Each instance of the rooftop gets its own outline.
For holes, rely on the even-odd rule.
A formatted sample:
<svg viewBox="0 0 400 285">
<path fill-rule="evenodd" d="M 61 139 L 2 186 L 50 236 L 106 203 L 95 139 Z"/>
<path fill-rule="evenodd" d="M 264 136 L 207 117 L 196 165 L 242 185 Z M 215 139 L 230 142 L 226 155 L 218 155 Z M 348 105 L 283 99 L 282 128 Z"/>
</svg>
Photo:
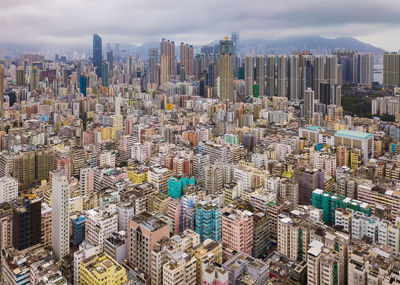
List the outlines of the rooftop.
<svg viewBox="0 0 400 285">
<path fill-rule="evenodd" d="M 336 135 L 343 136 L 358 139 L 368 139 L 372 137 L 373 135 L 369 133 L 360 132 L 358 131 L 344 130 L 340 130 L 335 133 L 335 137 Z"/>
</svg>

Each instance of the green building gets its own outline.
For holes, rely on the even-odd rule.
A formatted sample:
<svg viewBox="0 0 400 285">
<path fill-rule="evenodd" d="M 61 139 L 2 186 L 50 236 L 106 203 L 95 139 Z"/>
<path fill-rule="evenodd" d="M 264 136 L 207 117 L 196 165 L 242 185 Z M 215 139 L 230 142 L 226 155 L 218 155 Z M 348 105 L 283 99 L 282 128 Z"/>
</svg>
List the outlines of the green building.
<svg viewBox="0 0 400 285">
<path fill-rule="evenodd" d="M 187 176 L 188 177 L 173 177 L 168 180 L 168 195 L 174 199 L 178 199 L 182 197 L 184 187 L 185 187 L 190 184 L 195 185 L 195 179 L 196 178 Z"/>
<path fill-rule="evenodd" d="M 338 208 L 343 208 L 355 211 L 361 212 L 369 216 L 370 216 L 372 212 L 372 208 L 369 204 L 337 194 L 330 193 L 320 189 L 315 189 L 312 194 L 312 204 L 315 208 L 323 210 L 323 221 L 330 224 L 335 225 L 335 210 Z"/>
</svg>

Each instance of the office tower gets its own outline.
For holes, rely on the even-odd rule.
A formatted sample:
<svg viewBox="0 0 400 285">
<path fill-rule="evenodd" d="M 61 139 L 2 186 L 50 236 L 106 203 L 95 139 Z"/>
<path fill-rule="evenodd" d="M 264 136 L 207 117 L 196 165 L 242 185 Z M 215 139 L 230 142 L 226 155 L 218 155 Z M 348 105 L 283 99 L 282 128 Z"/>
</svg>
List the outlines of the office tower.
<svg viewBox="0 0 400 285">
<path fill-rule="evenodd" d="M 328 81 L 328 83 L 332 85 L 337 84 L 338 84 L 338 69 L 337 56 L 335 55 L 330 55 L 326 57 L 325 72 L 325 77 Z"/>
<path fill-rule="evenodd" d="M 238 75 L 238 69 L 240 65 L 240 63 L 238 59 L 238 53 L 239 37 L 239 33 L 237 32 L 233 32 L 231 33 L 231 37 L 233 44 L 233 62 L 234 76 L 237 77 Z"/>
<path fill-rule="evenodd" d="M 11 177 L 0 177 L 0 203 L 9 202 L 10 202 L 18 197 L 18 184 L 17 180 Z"/>
<path fill-rule="evenodd" d="M 101 72 L 102 64 L 102 41 L 101 37 L 97 34 L 94 34 L 93 37 L 93 65 L 95 69 L 95 72 L 98 78 L 100 78 L 102 74 Z"/>
<path fill-rule="evenodd" d="M 258 94 L 252 94 L 256 97 L 263 96 L 265 95 L 265 56 L 263 55 L 257 55 L 256 60 L 256 83 L 258 87 Z"/>
<path fill-rule="evenodd" d="M 151 275 L 152 261 L 151 254 L 157 243 L 164 238 L 169 238 L 170 228 L 169 224 L 154 216 L 146 212 L 143 212 L 129 219 L 128 226 L 128 259 L 129 265 L 133 268 L 137 267 L 148 276 L 149 280 Z"/>
<path fill-rule="evenodd" d="M 268 55 L 267 58 L 266 68 L 267 68 L 266 74 L 267 78 L 267 94 L 270 98 L 271 97 L 276 95 L 275 73 L 275 69 L 276 69 L 275 65 L 276 57 L 275 55 Z"/>
<path fill-rule="evenodd" d="M 277 96 L 280 97 L 287 97 L 286 88 L 287 67 L 287 57 L 284 55 L 279 55 L 277 61 Z"/>
<path fill-rule="evenodd" d="M 25 69 L 22 67 L 18 67 L 16 71 L 16 82 L 17 86 L 24 86 L 25 84 Z"/>
<path fill-rule="evenodd" d="M 184 44 L 183 41 L 180 45 L 180 68 L 181 76 L 183 71 L 183 77 L 186 81 L 190 76 L 194 75 L 193 63 L 194 57 L 194 50 L 192 45 Z"/>
<path fill-rule="evenodd" d="M 400 86 L 400 54 L 393 52 L 395 53 L 385 53 L 383 57 L 383 84 L 385 88 L 392 88 L 398 86 Z"/>
<path fill-rule="evenodd" d="M 158 54 L 158 49 L 156 48 L 150 48 L 149 51 L 149 79 L 150 83 L 158 83 L 157 80 L 157 72 Z"/>
<path fill-rule="evenodd" d="M 79 83 L 80 93 L 82 93 L 85 98 L 87 94 L 87 77 L 83 74 L 81 74 L 79 78 Z"/>
<path fill-rule="evenodd" d="M 174 41 L 173 41 L 162 39 L 160 46 L 161 67 L 160 70 L 161 71 L 160 78 L 161 81 L 160 84 L 164 84 L 165 83 L 169 80 L 171 76 L 175 75 L 175 70 L 176 66 L 175 61 L 175 45 Z"/>
<path fill-rule="evenodd" d="M 299 56 L 297 55 L 291 55 L 289 58 L 289 99 L 292 100 L 296 100 L 300 99 L 301 94 L 300 90 L 301 86 L 300 69 L 299 62 Z"/>
<path fill-rule="evenodd" d="M 106 61 L 104 61 L 101 66 L 101 72 L 102 82 L 102 86 L 107 87 L 109 86 L 109 63 Z"/>
<path fill-rule="evenodd" d="M 230 207 L 222 209 L 221 220 L 222 218 L 222 244 L 225 246 L 238 252 L 244 252 L 250 255 L 252 254 L 253 244 L 253 220 L 252 213 L 248 211 L 243 211 L 234 209 Z"/>
<path fill-rule="evenodd" d="M 3 107 L 4 95 L 4 70 L 2 65 L 0 63 L 0 109 L 4 108 Z M 1 112 L 0 110 L 0 114 L 1 116 Z"/>
<path fill-rule="evenodd" d="M 111 204 L 86 211 L 85 234 L 86 240 L 95 245 L 99 245 L 101 252 L 104 248 L 104 243 L 105 239 L 109 238 L 113 233 L 118 231 L 118 216 L 115 204 Z"/>
<path fill-rule="evenodd" d="M 207 239 L 211 239 L 218 242 L 221 238 L 221 210 L 220 206 L 216 203 L 212 201 L 198 201 L 195 207 L 196 219 L 195 217 L 196 223 L 196 233 L 198 233 L 202 242 Z"/>
<path fill-rule="evenodd" d="M 30 75 L 30 90 L 37 90 L 39 87 L 39 71 L 37 67 L 35 66 L 34 66 Z"/>
<path fill-rule="evenodd" d="M 314 59 L 314 75 L 313 84 L 315 95 L 315 99 L 319 99 L 320 97 L 320 84 L 325 78 L 325 72 L 324 57 L 322 56 L 315 56 Z"/>
<path fill-rule="evenodd" d="M 13 215 L 13 231 L 12 235 L 13 243 L 13 247 L 18 250 L 22 250 L 37 244 L 41 242 L 41 198 L 36 198 L 35 194 L 27 197 L 12 201 Z"/>
<path fill-rule="evenodd" d="M 69 253 L 69 200 L 70 192 L 69 188 L 68 179 L 61 170 L 53 172 L 52 177 L 52 246 L 57 260 L 60 260 Z"/>
<path fill-rule="evenodd" d="M 374 59 L 374 55 L 372 54 L 358 54 L 357 57 L 357 83 L 362 86 L 369 87 L 373 86 L 372 85 L 373 79 Z"/>
<path fill-rule="evenodd" d="M 106 285 L 104 284 L 122 285 L 127 284 L 127 273 L 125 268 L 120 264 L 105 253 L 101 253 L 91 258 L 87 258 L 82 260 L 80 266 L 80 270 L 79 275 L 80 284 L 91 284 Z"/>
<path fill-rule="evenodd" d="M 220 87 L 219 85 L 220 91 L 220 101 L 227 103 L 233 101 L 233 41 L 226 37 L 225 39 L 220 41 L 219 49 L 220 49 L 219 61 L 220 63 L 219 67 Z"/>
<path fill-rule="evenodd" d="M 217 66 L 213 61 L 208 67 L 208 86 L 211 87 L 215 87 L 216 83 L 216 71 L 217 73 L 216 66 Z"/>
</svg>

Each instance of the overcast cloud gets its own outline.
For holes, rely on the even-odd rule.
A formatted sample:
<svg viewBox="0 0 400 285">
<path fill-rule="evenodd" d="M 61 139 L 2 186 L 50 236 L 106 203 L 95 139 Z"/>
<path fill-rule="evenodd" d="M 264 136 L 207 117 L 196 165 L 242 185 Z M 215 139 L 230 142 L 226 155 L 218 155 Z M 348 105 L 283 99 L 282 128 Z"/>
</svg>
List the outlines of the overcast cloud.
<svg viewBox="0 0 400 285">
<path fill-rule="evenodd" d="M 204 44 L 223 37 L 233 31 L 239 31 L 241 39 L 274 39 L 287 36 L 302 35 L 319 35 L 327 37 L 353 36 L 359 39 L 390 51 L 400 49 L 400 0 L 239 0 L 147 0 L 143 1 L 131 0 L 0 0 L 0 43 L 38 44 L 52 46 L 90 46 L 93 32 L 97 32 L 102 36 L 103 42 L 139 44 L 149 41 L 158 41 L 163 37 L 179 42 L 183 41 L 193 44 Z"/>
</svg>

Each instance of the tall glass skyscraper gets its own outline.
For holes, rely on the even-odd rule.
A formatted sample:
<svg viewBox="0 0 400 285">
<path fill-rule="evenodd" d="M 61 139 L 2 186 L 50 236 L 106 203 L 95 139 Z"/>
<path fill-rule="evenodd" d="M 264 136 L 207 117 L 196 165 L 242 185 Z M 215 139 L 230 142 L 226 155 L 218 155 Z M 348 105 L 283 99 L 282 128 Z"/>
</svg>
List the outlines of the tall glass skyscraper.
<svg viewBox="0 0 400 285">
<path fill-rule="evenodd" d="M 99 77 L 101 77 L 101 73 L 102 57 L 102 41 L 101 37 L 97 34 L 94 34 L 93 37 L 93 64 L 95 68 L 96 75 Z"/>
</svg>

